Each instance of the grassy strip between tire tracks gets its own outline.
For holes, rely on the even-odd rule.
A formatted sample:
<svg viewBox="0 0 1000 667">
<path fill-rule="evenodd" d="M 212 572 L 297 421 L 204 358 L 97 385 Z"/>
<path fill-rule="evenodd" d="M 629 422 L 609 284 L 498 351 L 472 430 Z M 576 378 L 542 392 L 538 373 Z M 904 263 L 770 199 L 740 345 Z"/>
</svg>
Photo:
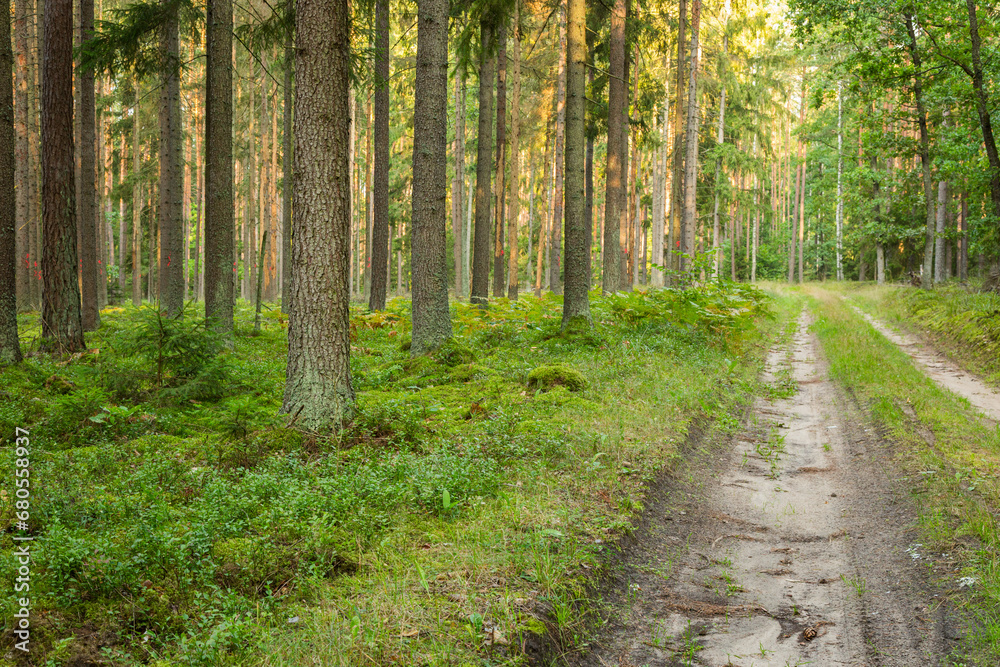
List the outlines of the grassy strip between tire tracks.
<svg viewBox="0 0 1000 667">
<path fill-rule="evenodd" d="M 976 664 L 996 664 L 1000 654 L 1000 541 L 997 522 L 997 509 L 1000 505 L 1000 433 L 995 425 L 978 415 L 965 400 L 939 387 L 910 361 L 909 357 L 877 332 L 835 294 L 824 289 L 807 289 L 817 319 L 813 326 L 829 361 L 831 377 L 843 384 L 896 446 L 897 461 L 918 504 L 921 533 L 936 553 L 947 553 L 953 565 L 945 565 L 941 558 L 934 571 L 955 602 L 972 614 L 978 627 L 966 637 L 964 649 Z M 953 664 L 963 664 L 958 658 Z"/>
<path fill-rule="evenodd" d="M 188 324 L 164 322 L 153 310 L 109 309 L 87 344 L 94 352 L 66 359 L 35 356 L 5 372 L 0 427 L 32 430 L 32 664 L 279 665 L 513 665 L 525 662 L 521 647 L 538 634 L 567 649 L 584 644 L 596 602 L 582 600 L 584 587 L 599 574 L 604 553 L 641 512 L 647 482 L 678 459 L 677 447 L 695 419 L 713 418 L 719 430 L 738 428 L 735 407 L 763 388 L 757 379 L 768 345 L 798 308 L 799 299 L 766 299 L 756 288 L 734 285 L 593 299 L 595 329 L 559 335 L 559 298 L 501 300 L 485 312 L 462 304 L 454 305 L 455 341 L 430 357 L 408 358 L 408 301 L 394 300 L 387 313 L 352 312 L 352 370 L 359 393 L 359 415 L 348 429 L 332 438 L 292 432 L 277 415 L 284 376 L 286 318 L 276 309 L 265 316 L 262 335 L 252 335 L 250 307 L 239 308 L 235 349 L 218 355 L 193 316 Z M 0 553 L 1 664 L 26 664 L 11 650 L 17 562 L 7 548 Z M 11 532 L 12 478 L 0 482 L 0 530 Z M 1 470 L 14 470 L 14 447 L 6 439 L 0 446 Z M 22 316 L 22 332 L 37 336 L 37 318 Z"/>
</svg>

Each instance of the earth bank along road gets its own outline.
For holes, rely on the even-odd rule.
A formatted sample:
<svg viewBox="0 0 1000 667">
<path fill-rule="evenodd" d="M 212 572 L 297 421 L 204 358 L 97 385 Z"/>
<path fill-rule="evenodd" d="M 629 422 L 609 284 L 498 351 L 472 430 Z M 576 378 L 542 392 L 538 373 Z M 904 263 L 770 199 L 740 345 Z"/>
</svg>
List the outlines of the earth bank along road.
<svg viewBox="0 0 1000 667">
<path fill-rule="evenodd" d="M 810 315 L 803 313 L 789 350 L 773 349 L 769 355 L 765 380 L 773 383 L 781 372 L 790 373 L 799 390 L 790 397 L 776 400 L 758 399 L 745 429 L 729 452 L 716 451 L 709 470 L 689 470 L 687 478 L 653 491 L 645 518 L 608 589 L 622 611 L 604 630 L 592 652 L 577 659 L 577 664 L 628 667 L 671 665 L 739 666 L 848 665 L 922 666 L 940 664 L 956 634 L 934 588 L 924 581 L 930 555 L 909 531 L 914 513 L 882 464 L 889 454 L 828 378 L 817 339 L 809 331 Z"/>
</svg>

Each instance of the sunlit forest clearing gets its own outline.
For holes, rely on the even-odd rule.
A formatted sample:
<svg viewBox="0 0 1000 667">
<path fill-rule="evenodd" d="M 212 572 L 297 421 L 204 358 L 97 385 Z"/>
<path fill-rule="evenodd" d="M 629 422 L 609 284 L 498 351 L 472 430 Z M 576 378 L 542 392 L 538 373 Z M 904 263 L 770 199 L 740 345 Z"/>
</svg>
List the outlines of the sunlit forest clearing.
<svg viewBox="0 0 1000 667">
<path fill-rule="evenodd" d="M 998 69 L 996 7 L 965 3 L 689 0 L 368 0 L 12 0 L 0 33 L 0 169 L 0 665 L 509 665 L 996 665 L 1000 660 L 1000 235 L 1000 163 L 992 124 Z"/>
</svg>

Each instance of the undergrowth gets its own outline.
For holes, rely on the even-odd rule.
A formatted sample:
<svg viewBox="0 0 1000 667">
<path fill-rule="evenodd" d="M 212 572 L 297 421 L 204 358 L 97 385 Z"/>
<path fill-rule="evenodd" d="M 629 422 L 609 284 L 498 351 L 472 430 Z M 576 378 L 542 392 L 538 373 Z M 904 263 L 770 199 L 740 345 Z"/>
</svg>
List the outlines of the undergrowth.
<svg viewBox="0 0 1000 667">
<path fill-rule="evenodd" d="M 770 299 L 751 286 L 724 285 L 593 298 L 594 329 L 560 332 L 560 297 L 500 299 L 487 310 L 453 304 L 454 340 L 430 356 L 411 359 L 406 349 L 410 302 L 395 298 L 383 314 L 352 309 L 351 367 L 359 397 L 358 416 L 334 437 L 322 438 L 290 430 L 279 413 L 284 381 L 287 317 L 275 307 L 265 312 L 261 335 L 253 335 L 251 306 L 238 305 L 235 345 L 228 350 L 190 307 L 183 318 L 166 319 L 153 308 L 107 308 L 99 331 L 87 335 L 88 352 L 63 359 L 31 353 L 24 364 L 4 371 L 0 418 L 3 470 L 14 470 L 13 428 L 31 432 L 32 664 L 313 664 L 518 664 L 530 639 L 545 634 L 566 648 L 583 641 L 577 596 L 607 547 L 641 508 L 645 483 L 670 461 L 693 419 L 706 416 L 727 420 L 734 404 L 758 389 L 756 377 L 771 329 Z M 0 552 L 2 647 L 10 651 L 17 560 L 9 548 Z M 532 372 L 549 365 L 565 368 L 574 382 L 531 383 Z M 12 533 L 12 491 L 0 491 L 0 530 Z M 29 351 L 38 335 L 37 315 L 27 314 L 19 322 Z M 11 651 L 0 663 L 23 660 Z"/>
</svg>

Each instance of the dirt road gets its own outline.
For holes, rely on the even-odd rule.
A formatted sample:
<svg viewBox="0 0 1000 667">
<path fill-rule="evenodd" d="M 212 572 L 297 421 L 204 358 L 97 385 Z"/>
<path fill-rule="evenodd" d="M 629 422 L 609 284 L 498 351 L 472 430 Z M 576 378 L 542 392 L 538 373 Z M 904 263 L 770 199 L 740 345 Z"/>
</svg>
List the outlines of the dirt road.
<svg viewBox="0 0 1000 667">
<path fill-rule="evenodd" d="M 768 360 L 767 381 L 789 376 L 798 390 L 785 399 L 757 400 L 745 430 L 729 450 L 714 449 L 714 459 L 660 489 L 631 545 L 626 550 L 606 594 L 617 601 L 621 613 L 605 629 L 593 651 L 579 659 L 580 665 L 704 665 L 708 666 L 877 665 L 895 666 L 936 665 L 947 653 L 951 628 L 934 589 L 923 581 L 929 556 L 909 531 L 913 515 L 883 464 L 886 453 L 828 378 L 818 342 L 808 329 L 809 314 L 803 314 L 789 349 L 772 349 Z"/>
</svg>

